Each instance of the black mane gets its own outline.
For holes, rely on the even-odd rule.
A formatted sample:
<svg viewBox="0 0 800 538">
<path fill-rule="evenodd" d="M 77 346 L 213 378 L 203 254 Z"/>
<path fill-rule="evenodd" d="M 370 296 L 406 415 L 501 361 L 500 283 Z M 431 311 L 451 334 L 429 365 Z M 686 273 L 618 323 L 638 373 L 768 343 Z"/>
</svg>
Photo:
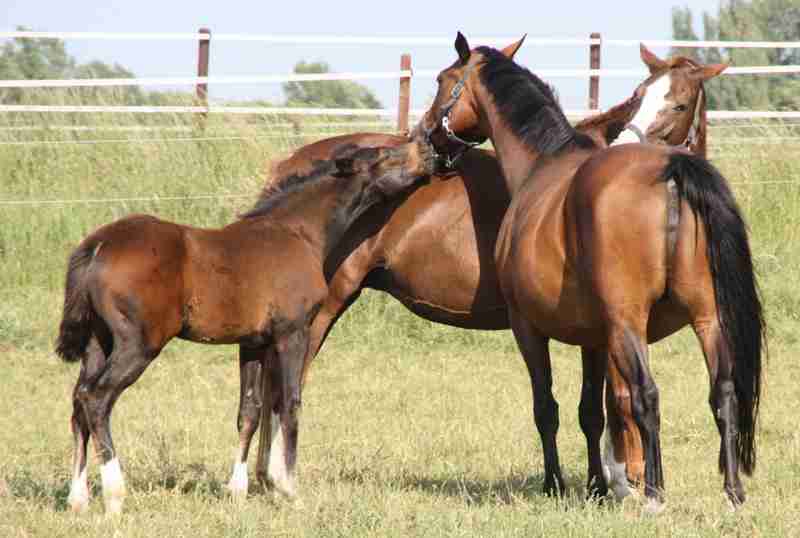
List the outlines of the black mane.
<svg viewBox="0 0 800 538">
<path fill-rule="evenodd" d="M 477 51 L 481 53 L 485 59 L 479 73 L 481 81 L 492 96 L 499 113 L 510 128 L 527 146 L 541 154 L 554 154 L 571 142 L 582 148 L 592 148 L 597 146 L 590 137 L 575 130 L 568 121 L 558 103 L 551 88 L 544 82 L 528 70 L 516 64 L 499 51 L 489 47 L 478 47 Z"/>
</svg>

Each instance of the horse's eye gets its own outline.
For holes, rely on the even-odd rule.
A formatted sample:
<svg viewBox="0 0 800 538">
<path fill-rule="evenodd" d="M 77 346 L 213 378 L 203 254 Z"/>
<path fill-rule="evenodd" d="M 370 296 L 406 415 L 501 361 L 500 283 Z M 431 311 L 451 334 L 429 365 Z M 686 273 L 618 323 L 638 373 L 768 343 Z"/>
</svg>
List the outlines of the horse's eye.
<svg viewBox="0 0 800 538">
<path fill-rule="evenodd" d="M 442 76 L 443 75 L 439 74 L 436 79 L 437 84 L 441 84 L 442 82 Z"/>
<path fill-rule="evenodd" d="M 674 107 L 674 111 L 679 112 L 683 112 L 687 110 L 687 106 L 685 104 L 681 104 Z"/>
</svg>

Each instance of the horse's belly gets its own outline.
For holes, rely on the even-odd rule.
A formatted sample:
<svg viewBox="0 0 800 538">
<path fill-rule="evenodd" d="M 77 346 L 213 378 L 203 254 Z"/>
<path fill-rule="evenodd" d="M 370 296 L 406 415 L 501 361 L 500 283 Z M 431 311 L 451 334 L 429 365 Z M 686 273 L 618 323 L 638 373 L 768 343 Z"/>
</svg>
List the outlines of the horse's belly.
<svg viewBox="0 0 800 538">
<path fill-rule="evenodd" d="M 565 265 L 563 258 L 555 254 L 548 256 L 546 251 L 534 251 L 515 263 L 513 285 L 513 302 L 520 315 L 532 325 L 542 335 L 565 343 L 577 345 L 603 345 L 602 320 L 590 295 L 581 286 L 577 278 Z"/>
</svg>

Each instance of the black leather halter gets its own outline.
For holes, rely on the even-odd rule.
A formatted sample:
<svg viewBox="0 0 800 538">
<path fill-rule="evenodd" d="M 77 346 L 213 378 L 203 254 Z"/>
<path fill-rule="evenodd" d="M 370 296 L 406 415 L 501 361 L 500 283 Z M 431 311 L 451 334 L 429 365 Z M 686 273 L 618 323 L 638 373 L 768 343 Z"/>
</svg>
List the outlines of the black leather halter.
<svg viewBox="0 0 800 538">
<path fill-rule="evenodd" d="M 451 142 L 459 145 L 458 149 L 453 155 L 448 152 L 443 154 L 436 151 L 436 156 L 443 161 L 445 168 L 453 168 L 456 163 L 465 152 L 474 147 L 480 145 L 484 141 L 469 141 L 460 137 L 454 132 L 450 126 L 450 120 L 449 116 L 451 111 L 458 101 L 466 84 L 466 80 L 475 64 L 466 67 L 460 80 L 455 84 L 451 90 L 449 99 L 445 104 L 440 107 L 439 117 L 432 127 L 425 129 L 426 142 L 435 148 L 430 139 L 433 132 L 440 126 L 443 130 L 447 139 Z"/>
</svg>

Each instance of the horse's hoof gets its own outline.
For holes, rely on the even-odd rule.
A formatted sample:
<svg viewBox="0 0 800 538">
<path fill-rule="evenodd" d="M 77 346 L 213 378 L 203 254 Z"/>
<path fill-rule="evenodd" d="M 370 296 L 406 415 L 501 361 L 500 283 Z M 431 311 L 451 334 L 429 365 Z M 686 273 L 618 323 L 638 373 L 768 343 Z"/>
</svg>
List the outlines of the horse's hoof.
<svg viewBox="0 0 800 538">
<path fill-rule="evenodd" d="M 565 494 L 565 486 L 563 480 L 559 477 L 551 477 L 546 478 L 543 488 L 543 492 L 546 496 L 555 497 L 563 497 Z"/>
<path fill-rule="evenodd" d="M 272 484 L 276 492 L 286 499 L 290 501 L 294 501 L 298 498 L 296 484 L 295 486 L 294 481 L 286 479 L 288 480 L 273 480 Z"/>
<path fill-rule="evenodd" d="M 237 463 L 234 468 L 234 470 L 230 480 L 227 485 L 227 488 L 232 498 L 240 500 L 246 498 L 248 491 L 248 483 L 247 464 Z"/>
<path fill-rule="evenodd" d="M 122 509 L 124 498 L 116 495 L 112 495 L 105 498 L 105 513 L 107 517 L 112 517 L 120 515 L 122 513 Z"/>
<path fill-rule="evenodd" d="M 648 497 L 642 509 L 644 514 L 651 516 L 655 516 L 662 513 L 666 507 L 666 503 L 659 499 L 654 497 Z"/>
<path fill-rule="evenodd" d="M 87 512 L 89 508 L 89 503 L 90 497 L 88 487 L 84 484 L 77 484 L 73 483 L 68 497 L 67 502 L 72 512 L 78 514 L 82 514 Z"/>
<path fill-rule="evenodd" d="M 739 488 L 733 489 L 726 488 L 725 491 L 729 508 L 733 512 L 739 509 L 744 503 L 746 499 L 743 489 Z"/>
<path fill-rule="evenodd" d="M 74 498 L 70 496 L 67 501 L 70 508 L 73 513 L 78 514 L 84 514 L 88 511 L 89 507 L 89 501 L 88 497 L 82 499 Z"/>
</svg>

